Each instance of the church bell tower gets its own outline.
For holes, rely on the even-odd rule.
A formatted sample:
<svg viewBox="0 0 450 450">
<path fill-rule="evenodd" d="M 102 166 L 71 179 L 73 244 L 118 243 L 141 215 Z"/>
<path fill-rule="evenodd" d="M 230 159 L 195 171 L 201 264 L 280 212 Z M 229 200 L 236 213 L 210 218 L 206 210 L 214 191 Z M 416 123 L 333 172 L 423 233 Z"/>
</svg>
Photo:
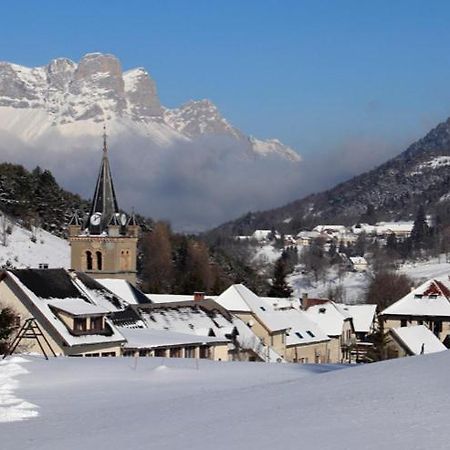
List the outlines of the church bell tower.
<svg viewBox="0 0 450 450">
<path fill-rule="evenodd" d="M 140 229 L 136 222 L 134 214 L 130 217 L 120 212 L 114 188 L 109 162 L 106 135 L 105 131 L 103 138 L 103 154 L 94 194 L 88 216 L 82 220 L 76 212 L 69 223 L 69 240 L 71 248 L 71 268 L 78 271 L 83 271 L 95 278 L 115 278 L 126 279 L 134 285 L 136 284 L 136 271 L 137 245 Z"/>
</svg>

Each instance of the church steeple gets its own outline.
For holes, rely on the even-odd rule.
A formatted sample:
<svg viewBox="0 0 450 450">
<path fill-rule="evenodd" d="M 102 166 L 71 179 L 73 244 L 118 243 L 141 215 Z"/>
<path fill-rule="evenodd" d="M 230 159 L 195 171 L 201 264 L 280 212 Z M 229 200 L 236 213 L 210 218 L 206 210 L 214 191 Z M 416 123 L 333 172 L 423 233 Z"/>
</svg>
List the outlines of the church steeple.
<svg viewBox="0 0 450 450">
<path fill-rule="evenodd" d="M 76 213 L 68 226 L 69 240 L 71 247 L 71 269 L 86 272 L 95 278 L 116 278 L 125 279 L 136 285 L 137 244 L 140 228 L 134 217 L 128 218 L 125 213 L 120 213 L 112 179 L 109 163 L 106 131 L 104 130 L 102 160 L 89 215 L 86 221 L 82 222 Z"/>
<path fill-rule="evenodd" d="M 103 154 L 99 173 L 89 215 L 87 227 L 91 234 L 99 234 L 106 230 L 113 216 L 119 213 L 118 203 L 115 192 L 109 163 L 108 154 L 106 130 L 104 126 L 103 143 Z"/>
</svg>

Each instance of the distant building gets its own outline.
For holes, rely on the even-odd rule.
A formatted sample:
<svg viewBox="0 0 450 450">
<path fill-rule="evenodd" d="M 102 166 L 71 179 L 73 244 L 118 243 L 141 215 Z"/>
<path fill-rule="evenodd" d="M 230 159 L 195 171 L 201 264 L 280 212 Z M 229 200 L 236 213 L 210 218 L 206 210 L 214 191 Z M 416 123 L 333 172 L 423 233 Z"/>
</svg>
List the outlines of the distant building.
<svg viewBox="0 0 450 450">
<path fill-rule="evenodd" d="M 350 269 L 356 272 L 365 272 L 368 270 L 369 266 L 367 260 L 363 257 L 359 256 L 355 256 L 357 257 L 349 257 Z"/>
</svg>

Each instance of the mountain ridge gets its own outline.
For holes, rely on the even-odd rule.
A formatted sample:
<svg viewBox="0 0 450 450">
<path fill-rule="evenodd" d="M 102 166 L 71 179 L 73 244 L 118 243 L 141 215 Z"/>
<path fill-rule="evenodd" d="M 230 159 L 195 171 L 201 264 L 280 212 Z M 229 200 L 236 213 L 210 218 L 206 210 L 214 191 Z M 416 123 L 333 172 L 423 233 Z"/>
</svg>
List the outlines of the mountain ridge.
<svg viewBox="0 0 450 450">
<path fill-rule="evenodd" d="M 279 207 L 264 211 L 250 212 L 233 221 L 229 221 L 209 232 L 211 236 L 224 234 L 229 235 L 249 234 L 259 228 L 275 228 L 287 233 L 294 233 L 302 227 L 309 228 L 321 223 L 327 224 L 336 223 L 349 224 L 364 220 L 369 209 L 374 212 L 378 219 L 397 220 L 414 217 L 418 207 L 422 205 L 441 220 L 450 222 L 450 117 L 429 131 L 425 136 L 408 146 L 406 150 L 373 169 L 356 176 L 322 192 L 312 194 Z"/>
<path fill-rule="evenodd" d="M 258 140 L 258 144 L 228 122 L 210 100 L 191 100 L 177 108 L 170 109 L 161 105 L 158 95 L 156 84 L 146 69 L 141 67 L 123 71 L 119 59 L 112 54 L 87 53 L 78 64 L 67 58 L 57 58 L 51 61 L 47 65 L 31 68 L 8 62 L 0 62 L 0 115 L 3 120 L 2 128 L 28 140 L 36 139 L 56 128 L 64 134 L 66 128 L 70 128 L 70 134 L 90 134 L 96 127 L 91 124 L 108 122 L 108 129 L 111 134 L 120 133 L 124 128 L 130 128 L 135 133 L 140 133 L 150 137 L 154 134 L 166 134 L 168 140 L 195 140 L 198 136 L 209 135 L 224 135 L 233 139 L 241 145 L 248 148 L 257 158 L 272 155 L 294 162 L 300 161 L 300 157 L 292 148 L 280 143 L 274 152 L 272 140 Z M 38 113 L 30 126 L 28 115 L 21 116 L 18 112 L 32 109 Z M 19 122 L 25 131 L 17 132 Z M 74 123 L 80 123 L 85 126 L 75 127 Z M 11 107 L 14 112 L 4 110 Z M 8 121 L 8 114 L 13 116 Z"/>
</svg>

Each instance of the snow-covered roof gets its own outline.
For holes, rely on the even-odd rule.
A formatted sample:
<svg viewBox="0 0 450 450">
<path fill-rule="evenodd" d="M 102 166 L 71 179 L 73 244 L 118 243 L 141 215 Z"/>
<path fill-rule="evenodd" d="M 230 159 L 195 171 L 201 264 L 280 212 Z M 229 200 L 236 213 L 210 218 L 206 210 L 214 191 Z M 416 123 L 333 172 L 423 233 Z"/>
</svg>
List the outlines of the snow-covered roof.
<svg viewBox="0 0 450 450">
<path fill-rule="evenodd" d="M 266 240 L 271 235 L 272 231 L 273 230 L 255 230 L 253 234 L 252 235 L 253 238 L 257 240 Z"/>
<path fill-rule="evenodd" d="M 68 313 L 71 315 L 76 316 L 103 315 L 108 313 L 109 311 L 106 309 L 91 303 L 89 303 L 84 300 L 80 298 L 67 298 L 63 299 L 57 299 L 46 302 L 51 306 L 60 310 Z"/>
<path fill-rule="evenodd" d="M 287 309 L 299 309 L 300 307 L 300 303 L 298 299 L 291 297 L 287 298 L 273 297 L 260 297 L 260 299 L 269 304 L 272 308 L 276 310 Z"/>
<path fill-rule="evenodd" d="M 441 341 L 424 325 L 416 325 L 414 326 L 404 327 L 391 329 L 390 331 L 393 337 L 409 350 L 412 355 L 432 353 L 448 350 Z"/>
<path fill-rule="evenodd" d="M 314 227 L 313 231 L 317 231 L 321 233 L 327 231 L 342 233 L 342 232 L 346 231 L 346 227 L 343 225 L 316 225 L 318 226 Z"/>
<path fill-rule="evenodd" d="M 437 316 L 450 317 L 450 283 L 448 275 L 434 279 L 428 280 L 410 292 L 402 298 L 382 311 L 381 315 L 420 316 Z"/>
<path fill-rule="evenodd" d="M 288 330 L 286 336 L 286 346 L 303 345 L 319 342 L 328 341 L 329 337 L 324 332 L 321 328 L 302 311 L 293 309 L 288 310 L 273 311 L 273 313 L 277 318 L 277 320 L 282 321 Z"/>
<path fill-rule="evenodd" d="M 61 303 L 67 300 L 71 301 L 76 299 L 82 302 L 96 304 L 93 298 L 89 297 L 86 290 L 80 290 L 79 285 L 83 283 L 78 279 L 78 284 L 74 282 L 75 273 L 69 273 L 63 269 L 25 269 L 21 270 L 5 271 L 6 278 L 12 282 L 24 295 L 26 302 L 32 305 L 33 315 L 55 340 L 64 342 L 70 347 L 81 345 L 94 344 L 121 343 L 125 340 L 109 319 L 105 319 L 105 324 L 109 333 L 101 334 L 93 334 L 73 335 L 52 309 L 52 303 Z"/>
<path fill-rule="evenodd" d="M 193 294 L 189 295 L 169 294 L 153 294 L 149 293 L 151 294 L 145 294 L 146 296 L 151 302 L 156 303 L 171 303 L 188 301 L 192 301 L 194 298 Z M 208 298 L 210 298 L 209 295 Z"/>
<path fill-rule="evenodd" d="M 109 279 L 106 278 L 102 279 L 97 279 L 98 282 L 112 292 L 125 301 L 128 305 L 145 303 L 149 303 L 151 301 L 142 292 L 135 287 L 128 281 L 124 279 Z"/>
<path fill-rule="evenodd" d="M 253 312 L 258 319 L 272 332 L 283 330 L 288 328 L 284 322 L 279 320 L 278 316 L 273 314 L 273 309 L 271 305 L 258 296 L 245 286 L 241 284 L 236 284 L 231 286 L 219 296 L 216 298 L 216 302 L 230 311 L 235 312 Z"/>
<path fill-rule="evenodd" d="M 246 300 L 247 297 L 256 296 L 256 295 L 242 284 L 236 284 L 231 286 L 216 298 L 216 302 L 226 309 L 232 312 L 251 312 L 251 309 Z"/>
<path fill-rule="evenodd" d="M 299 232 L 296 237 L 298 238 L 305 239 L 312 239 L 321 237 L 323 235 L 318 231 L 308 231 L 304 230 Z"/>
<path fill-rule="evenodd" d="M 368 264 L 366 259 L 365 258 L 360 256 L 355 256 L 357 257 L 349 257 L 349 259 L 353 265 L 366 265 Z"/>
<path fill-rule="evenodd" d="M 161 330 L 145 328 L 132 328 L 120 327 L 120 331 L 127 341 L 125 348 L 141 349 L 142 348 L 152 348 L 185 345 L 201 345 L 219 343 L 223 343 L 225 344 L 229 342 L 226 338 L 203 336 L 199 336 L 192 334 L 182 333 L 165 330 Z"/>
<path fill-rule="evenodd" d="M 360 304 L 356 305 L 342 305 L 342 309 L 350 314 L 353 320 L 355 332 L 359 332 L 370 333 L 371 329 L 376 313 L 376 305 L 368 304 Z"/>
<path fill-rule="evenodd" d="M 395 233 L 409 233 L 413 230 L 414 222 L 412 221 L 405 221 L 401 222 L 378 222 L 376 225 L 376 234 L 384 234 L 392 232 Z"/>
<path fill-rule="evenodd" d="M 340 336 L 342 333 L 344 321 L 351 318 L 350 314 L 341 307 L 331 301 L 322 304 L 310 306 L 305 312 L 309 318 L 315 322 L 328 336 Z"/>
<path fill-rule="evenodd" d="M 284 359 L 270 347 L 266 346 L 256 334 L 243 321 L 221 309 L 220 305 L 210 300 L 196 302 L 192 301 L 175 304 L 168 303 L 164 304 L 142 305 L 134 307 L 145 326 L 151 329 L 167 331 L 205 337 L 213 337 L 227 339 L 232 335 L 241 348 L 253 350 L 263 361 L 273 362 Z M 132 321 L 123 320 L 120 316 L 120 322 L 129 327 L 136 328 L 140 326 L 133 317 Z"/>
</svg>

